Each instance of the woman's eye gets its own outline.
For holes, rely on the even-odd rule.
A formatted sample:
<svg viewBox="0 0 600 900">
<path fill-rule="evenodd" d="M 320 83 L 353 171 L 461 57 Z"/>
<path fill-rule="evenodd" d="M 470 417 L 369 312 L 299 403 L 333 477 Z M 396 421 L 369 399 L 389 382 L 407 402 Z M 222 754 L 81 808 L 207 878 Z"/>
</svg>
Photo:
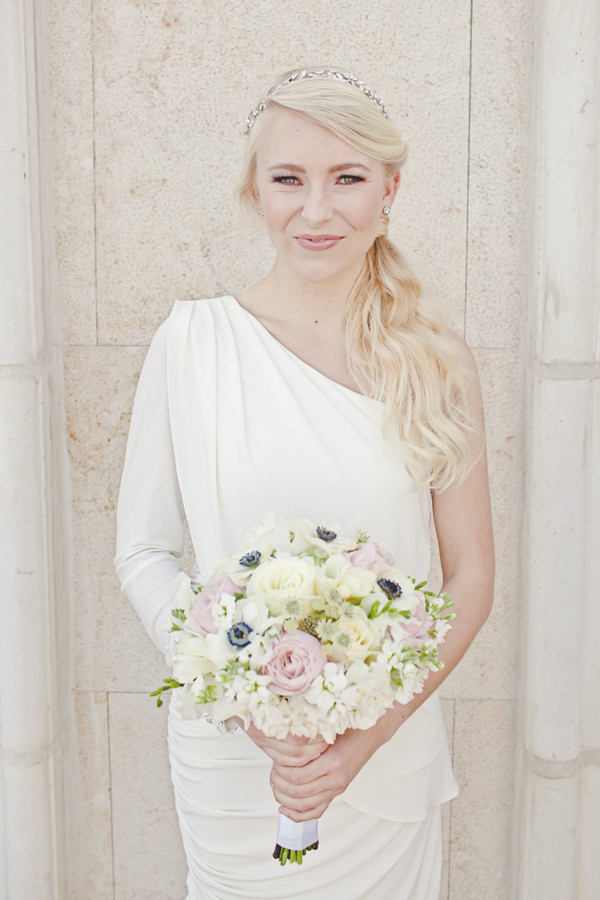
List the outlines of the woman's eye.
<svg viewBox="0 0 600 900">
<path fill-rule="evenodd" d="M 292 185 L 298 183 L 298 179 L 294 176 L 276 176 L 273 180 L 278 183 L 286 185 Z"/>
<path fill-rule="evenodd" d="M 365 180 L 362 176 L 350 175 L 342 175 L 339 180 L 341 184 L 352 184 L 365 181 Z"/>
</svg>

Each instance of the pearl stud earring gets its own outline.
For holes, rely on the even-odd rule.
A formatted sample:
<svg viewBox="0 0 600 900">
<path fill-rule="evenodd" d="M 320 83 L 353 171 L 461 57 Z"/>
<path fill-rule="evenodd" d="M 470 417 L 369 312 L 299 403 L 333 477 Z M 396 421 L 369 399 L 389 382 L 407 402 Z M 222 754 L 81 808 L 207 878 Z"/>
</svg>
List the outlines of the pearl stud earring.
<svg viewBox="0 0 600 900">
<path fill-rule="evenodd" d="M 390 215 L 391 211 L 391 207 L 387 206 L 384 206 L 383 209 L 383 215 L 387 217 L 388 216 Z"/>
</svg>

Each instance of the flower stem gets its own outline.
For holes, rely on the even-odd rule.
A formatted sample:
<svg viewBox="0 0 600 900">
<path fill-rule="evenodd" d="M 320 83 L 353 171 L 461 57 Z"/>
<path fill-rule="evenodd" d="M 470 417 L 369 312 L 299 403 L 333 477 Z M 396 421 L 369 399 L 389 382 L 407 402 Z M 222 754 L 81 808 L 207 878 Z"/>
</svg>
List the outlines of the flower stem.
<svg viewBox="0 0 600 900">
<path fill-rule="evenodd" d="M 276 844 L 273 854 L 273 858 L 278 860 L 282 866 L 289 862 L 290 864 L 295 863 L 299 865 L 303 864 L 303 858 L 308 851 L 318 849 L 318 841 L 303 850 L 291 850 Z"/>
</svg>

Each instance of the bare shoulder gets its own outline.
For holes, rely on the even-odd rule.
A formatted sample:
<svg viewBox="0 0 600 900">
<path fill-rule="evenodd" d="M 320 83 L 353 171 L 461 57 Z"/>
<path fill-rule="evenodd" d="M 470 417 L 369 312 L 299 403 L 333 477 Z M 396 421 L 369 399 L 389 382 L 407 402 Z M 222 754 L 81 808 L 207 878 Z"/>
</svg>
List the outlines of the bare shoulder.
<svg viewBox="0 0 600 900">
<path fill-rule="evenodd" d="M 484 419 L 482 394 L 478 370 L 475 358 L 472 351 L 464 339 L 452 330 L 447 329 L 445 333 L 449 339 L 456 354 L 459 365 L 462 369 L 466 390 L 466 400 L 468 412 L 472 422 L 477 423 L 478 427 L 483 429 Z"/>
<path fill-rule="evenodd" d="M 476 376 L 478 381 L 478 374 L 477 365 L 473 354 L 470 348 L 464 339 L 453 330 L 449 328 L 445 330 L 445 335 L 450 341 L 456 353 L 460 363 L 464 366 L 466 371 Z"/>
</svg>

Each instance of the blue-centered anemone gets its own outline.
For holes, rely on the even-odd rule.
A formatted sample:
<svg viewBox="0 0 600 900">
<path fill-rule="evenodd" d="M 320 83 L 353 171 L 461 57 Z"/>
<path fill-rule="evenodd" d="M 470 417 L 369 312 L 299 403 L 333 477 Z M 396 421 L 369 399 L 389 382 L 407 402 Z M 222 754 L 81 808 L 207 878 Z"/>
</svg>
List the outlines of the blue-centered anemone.
<svg viewBox="0 0 600 900">
<path fill-rule="evenodd" d="M 261 558 L 261 554 L 259 550 L 254 550 L 249 552 L 242 556 L 239 560 L 240 565 L 247 568 L 252 568 L 256 567 L 259 563 Z"/>
<path fill-rule="evenodd" d="M 400 585 L 392 580 L 388 579 L 378 579 L 377 584 L 390 600 L 398 598 L 402 595 L 402 589 Z"/>
<path fill-rule="evenodd" d="M 233 625 L 227 632 L 229 642 L 235 649 L 246 647 L 250 642 L 249 636 L 253 629 L 245 623 L 241 622 Z"/>
</svg>

